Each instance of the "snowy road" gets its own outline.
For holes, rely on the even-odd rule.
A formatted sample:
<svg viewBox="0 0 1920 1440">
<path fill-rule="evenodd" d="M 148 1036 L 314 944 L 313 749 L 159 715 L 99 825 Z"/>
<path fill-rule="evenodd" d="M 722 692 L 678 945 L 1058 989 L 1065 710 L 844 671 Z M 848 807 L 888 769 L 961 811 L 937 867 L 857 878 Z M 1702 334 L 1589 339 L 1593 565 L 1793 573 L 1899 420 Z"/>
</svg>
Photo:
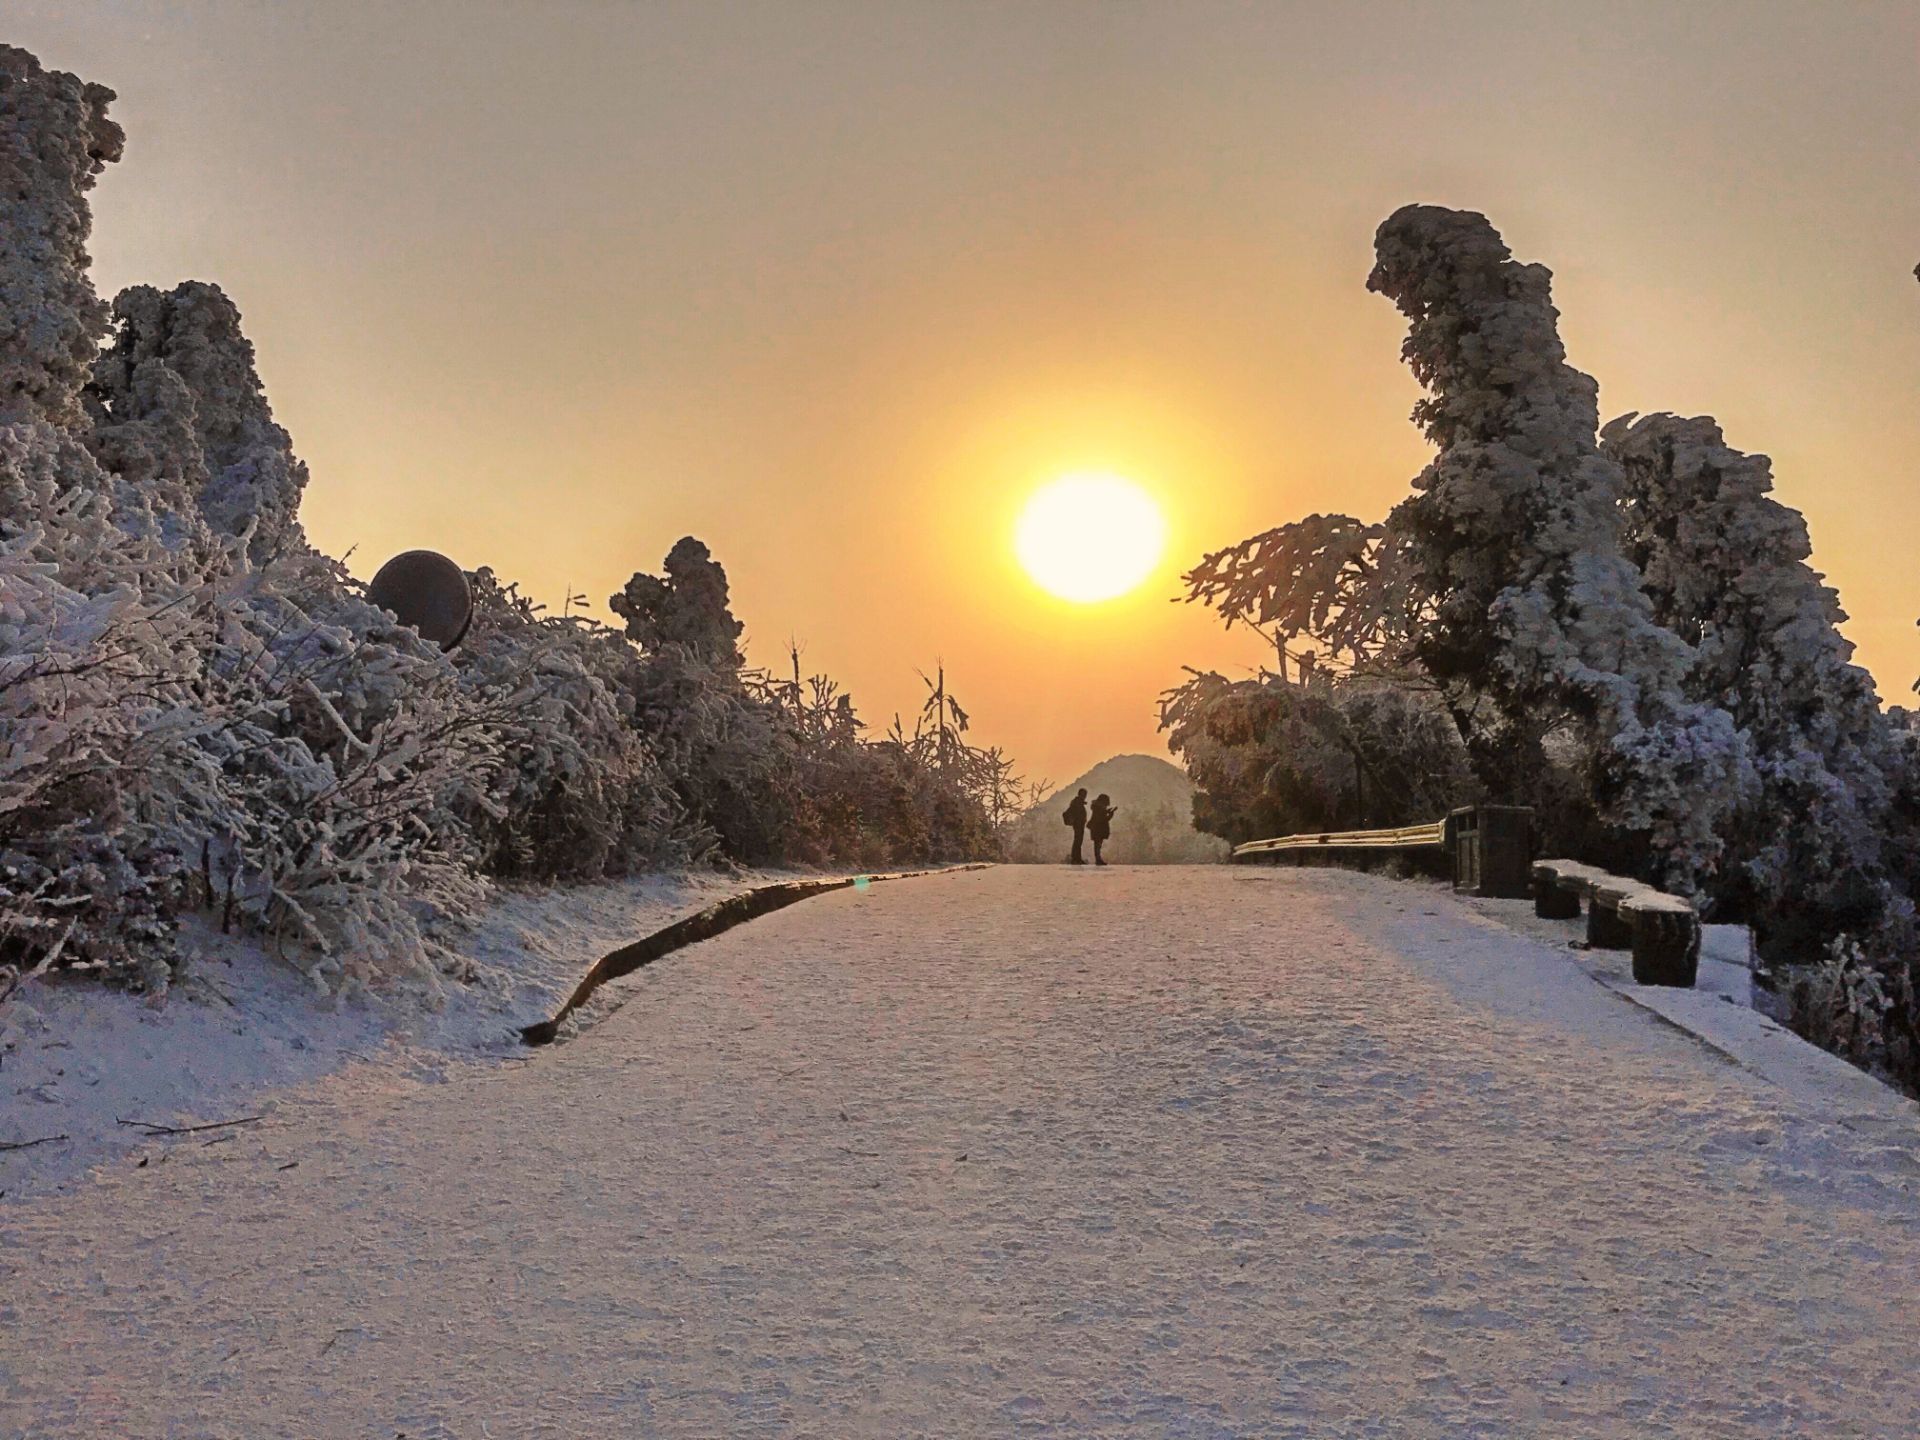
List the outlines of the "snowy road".
<svg viewBox="0 0 1920 1440">
<path fill-rule="evenodd" d="M 1492 926 L 1437 890 L 1330 871 L 1004 869 L 831 894 L 766 918 L 636 976 L 626 1006 L 581 1039 L 519 1067 L 468 1072 L 431 1087 L 338 1076 L 294 1093 L 267 1124 L 153 1147 L 146 1169 L 121 1160 L 79 1192 L 0 1211 L 0 1435 L 259 1437 L 1005 1436 L 1912 1436 L 1920 1423 L 1920 1170 L 1913 1127 L 1838 1123 L 1596 984 L 1555 951 Z"/>
</svg>

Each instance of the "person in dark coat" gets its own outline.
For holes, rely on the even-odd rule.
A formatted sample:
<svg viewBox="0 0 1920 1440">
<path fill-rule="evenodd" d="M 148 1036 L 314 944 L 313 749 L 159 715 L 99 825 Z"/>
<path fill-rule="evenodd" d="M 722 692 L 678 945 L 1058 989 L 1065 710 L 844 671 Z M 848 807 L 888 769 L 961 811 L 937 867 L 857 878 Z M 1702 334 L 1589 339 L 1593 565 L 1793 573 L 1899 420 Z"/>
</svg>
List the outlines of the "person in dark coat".
<svg viewBox="0 0 1920 1440">
<path fill-rule="evenodd" d="M 1111 817 L 1117 813 L 1117 808 L 1111 804 L 1108 795 L 1102 793 L 1093 802 L 1090 815 L 1088 832 L 1093 844 L 1094 864 L 1100 866 L 1107 864 L 1102 855 L 1102 846 L 1111 834 Z"/>
<path fill-rule="evenodd" d="M 1084 835 L 1088 817 L 1086 788 L 1081 788 L 1063 814 L 1063 821 L 1073 830 L 1073 840 L 1069 863 L 1085 864 L 1082 851 Z"/>
</svg>

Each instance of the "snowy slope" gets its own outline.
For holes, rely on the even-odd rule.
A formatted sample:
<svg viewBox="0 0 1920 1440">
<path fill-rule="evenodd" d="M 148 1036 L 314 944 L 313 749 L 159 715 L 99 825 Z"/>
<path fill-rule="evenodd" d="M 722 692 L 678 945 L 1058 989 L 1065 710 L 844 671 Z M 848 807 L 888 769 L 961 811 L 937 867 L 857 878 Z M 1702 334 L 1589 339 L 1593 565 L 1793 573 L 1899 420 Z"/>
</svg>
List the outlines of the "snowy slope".
<svg viewBox="0 0 1920 1440">
<path fill-rule="evenodd" d="M 185 1121 L 227 1118 L 273 1107 L 275 1089 L 352 1067 L 422 1082 L 443 1081 L 455 1064 L 522 1055 L 517 1028 L 548 1016 L 601 954 L 773 875 L 700 872 L 556 889 L 502 890 L 460 944 L 468 964 L 435 1009 L 399 997 L 354 1001 L 323 999 L 289 966 L 247 943 L 204 928 L 188 929 L 183 949 L 194 958 L 186 978 L 157 1003 L 86 979 L 55 974 L 33 980 L 0 1007 L 0 1146 L 55 1135 L 66 1140 L 0 1154 L 0 1195 L 18 1196 L 53 1188 L 93 1164 L 138 1149 L 140 1131 L 121 1120 Z"/>
</svg>

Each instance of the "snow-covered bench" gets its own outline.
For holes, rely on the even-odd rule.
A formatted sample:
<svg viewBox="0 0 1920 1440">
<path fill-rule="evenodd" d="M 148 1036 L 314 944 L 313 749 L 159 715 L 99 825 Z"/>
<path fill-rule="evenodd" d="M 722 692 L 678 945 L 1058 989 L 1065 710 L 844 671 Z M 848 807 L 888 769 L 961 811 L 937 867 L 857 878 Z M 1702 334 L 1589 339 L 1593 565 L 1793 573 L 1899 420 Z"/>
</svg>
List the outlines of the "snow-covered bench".
<svg viewBox="0 0 1920 1440">
<path fill-rule="evenodd" d="M 1632 950 L 1634 979 L 1639 983 L 1690 987 L 1695 983 L 1700 939 L 1699 919 L 1690 900 L 1573 860 L 1541 860 L 1532 866 L 1536 914 L 1547 918 L 1576 919 L 1583 898 L 1588 904 L 1587 942 L 1592 948 Z"/>
<path fill-rule="evenodd" d="M 1531 869 L 1536 914 L 1544 918 L 1571 919 L 1580 916 L 1582 901 L 1590 896 L 1598 884 L 1610 878 L 1606 872 L 1576 861 L 1561 859 L 1545 859 L 1533 862 Z"/>
</svg>

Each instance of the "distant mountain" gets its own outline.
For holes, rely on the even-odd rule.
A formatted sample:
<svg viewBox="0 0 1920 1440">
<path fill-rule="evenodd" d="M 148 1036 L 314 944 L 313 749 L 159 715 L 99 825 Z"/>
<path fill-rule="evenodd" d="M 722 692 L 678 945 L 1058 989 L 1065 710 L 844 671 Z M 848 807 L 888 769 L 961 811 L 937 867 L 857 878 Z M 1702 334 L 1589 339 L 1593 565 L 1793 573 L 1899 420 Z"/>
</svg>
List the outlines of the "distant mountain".
<svg viewBox="0 0 1920 1440">
<path fill-rule="evenodd" d="M 1229 849 L 1225 841 L 1193 831 L 1191 824 L 1193 784 L 1183 770 L 1159 757 L 1138 754 L 1116 756 L 1100 763 L 1008 825 L 1006 859 L 1019 863 L 1059 863 L 1069 855 L 1072 834 L 1060 817 L 1076 791 L 1085 786 L 1089 799 L 1105 792 L 1118 809 L 1105 850 L 1106 859 L 1113 864 L 1189 863 L 1223 860 Z M 1091 861 L 1090 843 L 1084 852 Z"/>
</svg>

